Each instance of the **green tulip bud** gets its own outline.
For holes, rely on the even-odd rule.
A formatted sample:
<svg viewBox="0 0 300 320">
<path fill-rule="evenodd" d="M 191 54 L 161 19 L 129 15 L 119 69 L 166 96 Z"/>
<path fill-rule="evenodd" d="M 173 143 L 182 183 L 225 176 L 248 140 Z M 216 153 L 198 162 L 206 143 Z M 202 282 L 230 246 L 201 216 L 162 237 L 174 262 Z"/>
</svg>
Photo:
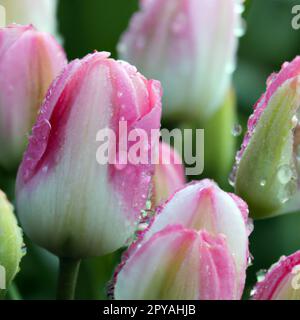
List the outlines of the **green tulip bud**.
<svg viewBox="0 0 300 320">
<path fill-rule="evenodd" d="M 300 125 L 298 119 L 298 109 L 300 105 L 300 56 L 289 63 L 285 63 L 278 74 L 272 74 L 267 83 L 267 89 L 255 106 L 253 115 L 248 120 L 248 130 L 241 148 L 236 157 L 236 163 L 232 177 L 236 193 L 248 203 L 252 217 L 257 219 L 271 217 L 280 214 L 300 210 L 300 204 L 298 191 L 300 178 Z"/>
<path fill-rule="evenodd" d="M 3 297 L 7 288 L 19 270 L 19 266 L 21 259 L 24 254 L 23 249 L 23 242 L 22 231 L 18 226 L 17 221 L 13 212 L 13 208 L 7 199 L 5 194 L 0 190 L 0 297 Z"/>
</svg>

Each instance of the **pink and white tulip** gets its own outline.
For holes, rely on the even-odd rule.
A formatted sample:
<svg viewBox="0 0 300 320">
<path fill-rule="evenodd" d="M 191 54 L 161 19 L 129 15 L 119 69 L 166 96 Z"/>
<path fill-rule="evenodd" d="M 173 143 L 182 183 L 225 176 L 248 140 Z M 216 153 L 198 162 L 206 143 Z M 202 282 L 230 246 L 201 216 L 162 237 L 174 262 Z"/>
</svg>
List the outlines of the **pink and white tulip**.
<svg viewBox="0 0 300 320">
<path fill-rule="evenodd" d="M 161 142 L 159 146 L 159 160 L 155 167 L 154 183 L 153 190 L 153 205 L 156 206 L 161 204 L 165 201 L 178 189 L 184 186 L 186 182 L 183 161 L 181 157 L 176 150 L 169 145 L 163 142 Z"/>
<path fill-rule="evenodd" d="M 31 239 L 41 246 L 60 256 L 78 258 L 103 255 L 114 251 L 122 247 L 135 230 L 140 211 L 145 207 L 154 169 L 153 164 L 100 164 L 95 160 L 98 146 L 96 139 L 99 130 L 109 128 L 117 132 L 120 121 L 127 121 L 129 131 L 142 128 L 149 136 L 152 129 L 159 129 L 161 112 L 161 90 L 159 82 L 145 79 L 132 65 L 110 59 L 108 52 L 90 54 L 83 59 L 72 61 L 49 90 L 47 98 L 43 105 L 36 124 L 33 128 L 28 148 L 24 156 L 17 178 L 17 206 L 22 226 Z"/>
<path fill-rule="evenodd" d="M 253 295 L 253 300 L 300 300 L 300 251 L 299 251 L 287 257 L 282 257 L 279 262 L 272 266 L 271 268 L 265 276 L 263 280 L 259 281 L 254 290 Z"/>
<path fill-rule="evenodd" d="M 5 8 L 6 20 L 6 24 L 9 25 L 13 23 L 21 24 L 25 25 L 30 24 L 34 25 L 38 30 L 49 33 L 56 36 L 57 30 L 57 0 L 0 0 L 0 5 Z"/>
<path fill-rule="evenodd" d="M 211 116 L 221 105 L 231 84 L 231 76 L 234 69 L 238 37 L 241 32 L 241 13 L 243 9 L 243 0 L 237 0 L 140 0 L 140 11 L 133 16 L 128 30 L 123 36 L 118 47 L 119 57 L 134 64 L 147 76 L 161 80 L 164 90 L 164 114 L 180 114 L 201 117 L 201 122 Z"/>
<path fill-rule="evenodd" d="M 49 86 L 53 80 L 67 63 L 64 51 L 50 35 L 36 31 L 32 26 L 11 25 L 10 27 L 0 29 L 0 53 L 1 57 L 0 64 L 0 143 L 1 147 L 0 160 L 0 165 L 9 170 L 16 168 L 21 160 L 24 151 L 26 147 L 27 137 L 34 122 L 41 104 L 47 91 Z"/>
<path fill-rule="evenodd" d="M 205 300 L 226 299 L 224 300 L 240 299 L 243 291 L 245 280 L 245 273 L 248 263 L 249 254 L 248 245 L 248 236 L 251 231 L 251 225 L 248 220 L 248 211 L 247 206 L 240 198 L 222 191 L 213 181 L 204 180 L 199 182 L 190 184 L 175 193 L 161 208 L 149 227 L 129 249 L 115 275 L 114 295 L 115 299 L 182 299 Z"/>
</svg>

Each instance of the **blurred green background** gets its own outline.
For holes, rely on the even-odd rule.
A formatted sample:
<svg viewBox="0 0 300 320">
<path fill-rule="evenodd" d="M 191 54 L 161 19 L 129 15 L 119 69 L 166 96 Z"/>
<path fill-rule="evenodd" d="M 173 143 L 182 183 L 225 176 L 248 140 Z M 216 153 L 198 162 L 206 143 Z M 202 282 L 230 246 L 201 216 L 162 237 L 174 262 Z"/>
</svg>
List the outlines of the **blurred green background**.
<svg viewBox="0 0 300 320">
<path fill-rule="evenodd" d="M 239 110 L 239 120 L 245 130 L 247 118 L 252 111 L 252 106 L 264 91 L 266 79 L 271 72 L 278 70 L 284 61 L 293 59 L 300 51 L 300 31 L 293 30 L 291 26 L 292 12 L 292 7 L 300 1 L 286 0 L 252 0 L 245 14 L 247 29 L 245 36 L 241 39 L 239 51 L 238 66 L 234 76 L 234 84 L 237 91 Z M 64 39 L 64 45 L 69 59 L 81 57 L 94 50 L 113 52 L 111 56 L 116 57 L 116 45 L 121 34 L 127 26 L 131 16 L 138 7 L 138 0 L 60 0 L 58 14 L 60 31 Z M 256 280 L 256 274 L 258 270 L 268 268 L 283 255 L 288 255 L 300 248 L 300 214 L 294 214 L 268 220 L 255 222 L 255 229 L 251 236 L 251 252 L 254 257 L 253 264 L 248 270 L 246 297 Z M 22 276 L 18 276 L 16 282 L 24 298 L 29 299 L 36 299 L 53 298 L 55 293 L 57 263 L 57 259 L 44 251 L 29 244 L 28 253 L 22 264 Z M 81 270 L 77 298 L 105 298 L 105 290 L 101 288 L 110 279 L 113 267 L 119 259 L 119 254 L 84 262 Z"/>
</svg>

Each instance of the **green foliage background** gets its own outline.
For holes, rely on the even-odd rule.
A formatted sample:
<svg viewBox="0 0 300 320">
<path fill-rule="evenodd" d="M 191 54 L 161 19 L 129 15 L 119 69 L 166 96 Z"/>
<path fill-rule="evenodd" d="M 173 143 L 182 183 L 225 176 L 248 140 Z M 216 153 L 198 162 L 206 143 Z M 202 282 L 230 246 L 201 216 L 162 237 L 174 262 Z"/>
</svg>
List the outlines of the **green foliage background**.
<svg viewBox="0 0 300 320">
<path fill-rule="evenodd" d="M 252 0 L 246 13 L 247 31 L 245 36 L 241 39 L 239 51 L 238 66 L 234 76 L 234 84 L 237 91 L 240 123 L 245 127 L 247 118 L 252 111 L 252 106 L 264 91 L 266 79 L 271 72 L 278 70 L 283 62 L 292 59 L 300 52 L 300 31 L 293 30 L 291 26 L 292 15 L 291 10 L 293 5 L 300 3 L 295 0 Z M 58 14 L 60 31 L 64 38 L 64 43 L 69 59 L 79 58 L 96 49 L 112 52 L 112 56 L 116 58 L 116 45 L 123 30 L 127 27 L 129 19 L 138 6 L 138 0 L 60 0 Z M 251 238 L 251 251 L 254 258 L 254 264 L 248 270 L 246 297 L 256 280 L 256 272 L 261 269 L 269 268 L 271 264 L 277 261 L 281 255 L 287 255 L 300 249 L 300 214 L 295 214 L 272 219 L 255 222 L 255 228 Z M 16 282 L 24 298 L 29 299 L 36 299 L 53 298 L 55 294 L 56 276 L 58 261 L 52 255 L 34 246 L 28 242 L 28 255 L 24 258 L 21 268 L 21 272 L 17 278 Z M 84 298 L 105 299 L 105 293 L 104 286 L 111 277 L 113 268 L 119 259 L 119 253 L 105 257 L 85 261 L 82 265 L 77 293 L 77 298 Z"/>
</svg>

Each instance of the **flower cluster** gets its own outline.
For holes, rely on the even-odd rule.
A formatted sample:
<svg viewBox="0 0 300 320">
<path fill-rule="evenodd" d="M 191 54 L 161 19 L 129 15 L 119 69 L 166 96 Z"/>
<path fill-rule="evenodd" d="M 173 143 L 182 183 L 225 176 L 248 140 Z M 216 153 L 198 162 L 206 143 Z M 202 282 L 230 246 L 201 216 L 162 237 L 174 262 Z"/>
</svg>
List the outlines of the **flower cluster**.
<svg viewBox="0 0 300 320">
<path fill-rule="evenodd" d="M 23 1 L 21 6 L 10 0 L 0 2 L 6 8 L 9 25 L 0 29 L 0 179 L 16 206 L 19 222 L 28 238 L 60 259 L 60 272 L 57 298 L 73 299 L 81 259 L 103 256 L 123 250 L 121 262 L 112 274 L 110 294 L 117 300 L 137 299 L 216 300 L 241 300 L 245 290 L 247 269 L 252 261 L 248 240 L 254 228 L 252 220 L 300 210 L 299 192 L 300 180 L 300 57 L 283 64 L 281 70 L 268 78 L 266 91 L 255 105 L 253 114 L 248 121 L 248 128 L 230 178 L 234 191 L 223 181 L 227 179 L 226 168 L 232 157 L 234 144 L 230 126 L 236 115 L 232 76 L 235 66 L 238 38 L 244 33 L 242 14 L 244 9 L 243 0 L 140 0 L 140 11 L 134 15 L 118 46 L 120 60 L 112 58 L 108 52 L 98 51 L 68 62 L 64 50 L 53 36 L 57 35 L 55 13 L 57 1 L 44 0 L 32 11 L 33 1 Z M 24 249 L 22 233 L 6 195 L 0 190 L 0 298 L 4 297 L 18 271 Z M 300 251 L 283 258 L 259 280 L 252 293 L 253 300 L 300 299 Z M 186 128 L 204 127 L 208 135 L 202 142 L 184 139 L 179 145 L 164 142 L 160 135 L 161 123 L 174 124 L 180 122 L 177 133 Z M 188 144 L 199 153 L 218 174 L 215 183 L 210 176 L 201 180 L 186 176 L 186 169 L 190 164 L 185 152 Z M 2 180 L 2 175 L 15 181 L 15 198 L 9 194 L 10 189 Z M 46 11 L 49 19 L 40 19 Z"/>
</svg>

